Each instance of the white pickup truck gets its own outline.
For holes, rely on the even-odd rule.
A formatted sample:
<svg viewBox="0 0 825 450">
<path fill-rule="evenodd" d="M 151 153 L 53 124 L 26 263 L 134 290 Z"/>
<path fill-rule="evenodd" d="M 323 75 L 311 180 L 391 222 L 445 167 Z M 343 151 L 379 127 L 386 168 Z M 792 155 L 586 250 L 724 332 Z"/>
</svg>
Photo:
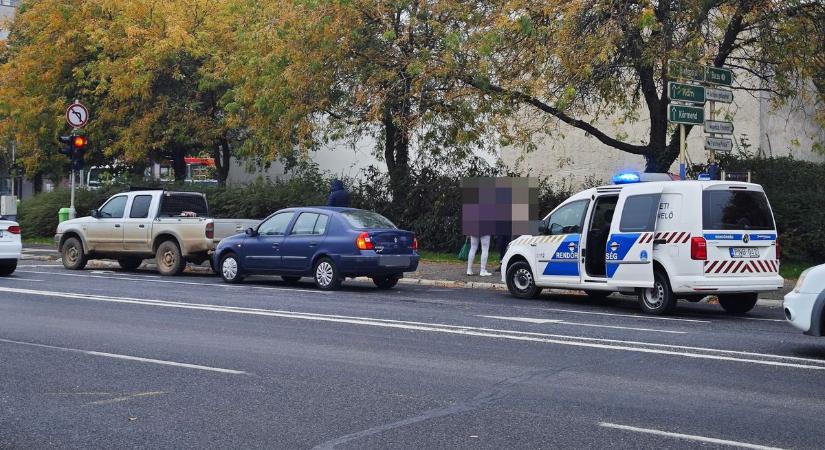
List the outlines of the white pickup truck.
<svg viewBox="0 0 825 450">
<path fill-rule="evenodd" d="M 187 262 L 201 264 L 209 259 L 210 254 L 222 238 L 242 232 L 247 228 L 258 224 L 257 220 L 208 218 L 208 206 L 205 194 L 188 192 L 173 192 L 161 190 L 145 190 L 126 192 L 112 196 L 99 208 L 91 211 L 90 216 L 64 221 L 58 225 L 55 240 L 65 268 L 72 270 L 82 270 L 89 259 L 115 259 L 125 270 L 134 270 L 146 259 L 155 257 L 158 270 L 162 275 L 178 275 L 185 269 Z"/>
</svg>

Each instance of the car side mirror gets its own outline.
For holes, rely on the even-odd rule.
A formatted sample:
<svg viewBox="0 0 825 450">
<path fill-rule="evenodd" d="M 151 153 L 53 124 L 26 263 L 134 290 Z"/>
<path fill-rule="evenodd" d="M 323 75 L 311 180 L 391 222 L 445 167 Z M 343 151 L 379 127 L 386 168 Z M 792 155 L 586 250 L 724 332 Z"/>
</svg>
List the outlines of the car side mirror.
<svg viewBox="0 0 825 450">
<path fill-rule="evenodd" d="M 100 216 L 99 210 L 97 209 L 92 209 L 90 212 L 90 216 L 95 218 L 99 218 Z"/>
<path fill-rule="evenodd" d="M 258 235 L 257 231 L 253 228 L 251 227 L 245 230 L 245 234 L 250 237 L 254 237 Z"/>
</svg>

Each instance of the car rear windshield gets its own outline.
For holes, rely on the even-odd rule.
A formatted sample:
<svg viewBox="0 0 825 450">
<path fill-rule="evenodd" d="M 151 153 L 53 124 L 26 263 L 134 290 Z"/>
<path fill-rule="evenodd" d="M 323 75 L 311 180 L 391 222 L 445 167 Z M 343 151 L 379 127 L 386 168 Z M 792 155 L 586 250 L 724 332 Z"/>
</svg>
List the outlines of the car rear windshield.
<svg viewBox="0 0 825 450">
<path fill-rule="evenodd" d="M 390 220 L 379 214 L 370 211 L 356 210 L 352 210 L 350 211 L 345 211 L 341 213 L 351 225 L 352 227 L 357 228 L 388 229 L 396 229 L 396 227 Z"/>
<path fill-rule="evenodd" d="M 765 193 L 756 191 L 712 190 L 706 190 L 703 194 L 703 228 L 707 230 L 774 230 L 775 228 L 770 208 Z"/>
<path fill-rule="evenodd" d="M 196 194 L 185 194 L 175 193 L 173 194 L 165 193 L 162 198 L 158 215 L 162 217 L 200 217 L 208 215 L 208 209 L 206 200 L 204 196 Z"/>
</svg>

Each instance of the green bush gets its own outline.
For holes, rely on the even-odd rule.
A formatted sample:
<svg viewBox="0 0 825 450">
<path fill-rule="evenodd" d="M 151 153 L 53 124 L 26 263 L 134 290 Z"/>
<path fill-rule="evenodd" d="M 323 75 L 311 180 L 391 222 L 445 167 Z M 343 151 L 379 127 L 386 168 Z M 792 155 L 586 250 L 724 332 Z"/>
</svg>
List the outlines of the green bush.
<svg viewBox="0 0 825 450">
<path fill-rule="evenodd" d="M 22 231 L 23 237 L 50 237 L 54 235 L 58 222 L 58 212 L 61 208 L 70 206 L 70 189 L 57 189 L 52 192 L 41 193 L 31 198 L 21 201 L 18 212 L 18 218 Z M 99 207 L 108 197 L 120 189 L 112 188 L 103 190 L 92 191 L 81 189 L 76 190 L 75 207 L 78 216 L 86 216 L 91 209 Z"/>
</svg>

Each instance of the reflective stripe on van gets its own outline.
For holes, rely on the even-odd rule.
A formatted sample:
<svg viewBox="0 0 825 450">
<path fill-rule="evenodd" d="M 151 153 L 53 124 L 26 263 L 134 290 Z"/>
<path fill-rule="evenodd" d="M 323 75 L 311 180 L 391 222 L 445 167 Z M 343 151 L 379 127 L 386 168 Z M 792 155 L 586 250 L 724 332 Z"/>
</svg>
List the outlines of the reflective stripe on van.
<svg viewBox="0 0 825 450">
<path fill-rule="evenodd" d="M 777 273 L 779 268 L 779 260 L 714 260 L 714 261 L 704 261 L 704 273 L 709 274 L 760 273 Z"/>
</svg>

